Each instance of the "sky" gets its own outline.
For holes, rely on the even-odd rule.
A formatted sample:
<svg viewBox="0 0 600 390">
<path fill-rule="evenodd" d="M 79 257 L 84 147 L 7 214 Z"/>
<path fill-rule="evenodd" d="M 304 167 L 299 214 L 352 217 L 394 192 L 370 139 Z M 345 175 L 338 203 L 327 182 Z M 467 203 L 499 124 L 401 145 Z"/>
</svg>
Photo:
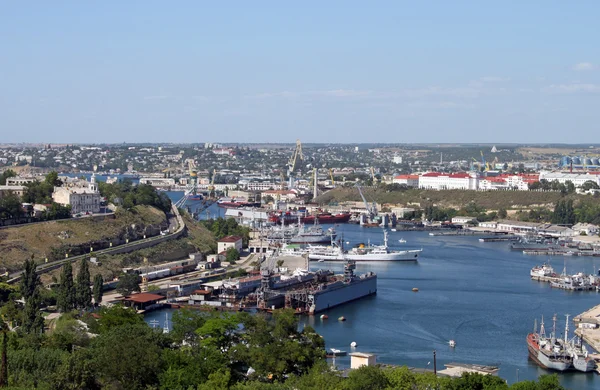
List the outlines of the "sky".
<svg viewBox="0 0 600 390">
<path fill-rule="evenodd" d="M 600 1 L 445 1 L 173 1 L 0 1 L 0 142 L 122 143 L 127 142 L 273 142 L 374 143 L 460 143 L 588 143 L 597 142 L 600 119 Z"/>
</svg>

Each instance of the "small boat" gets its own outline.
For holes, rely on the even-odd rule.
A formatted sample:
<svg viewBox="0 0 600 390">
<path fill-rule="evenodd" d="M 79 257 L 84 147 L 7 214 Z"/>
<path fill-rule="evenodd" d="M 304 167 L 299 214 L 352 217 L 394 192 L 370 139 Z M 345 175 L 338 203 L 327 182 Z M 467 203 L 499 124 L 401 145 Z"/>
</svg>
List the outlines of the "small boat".
<svg viewBox="0 0 600 390">
<path fill-rule="evenodd" d="M 449 340 L 449 342 L 448 343 L 451 348 L 453 348 L 457 345 L 456 344 L 455 340 Z"/>
<path fill-rule="evenodd" d="M 326 314 L 322 314 L 320 317 L 321 320 L 328 319 L 328 316 Z"/>
<path fill-rule="evenodd" d="M 353 348 L 357 347 L 357 343 L 354 341 L 352 342 L 351 342 L 350 346 Z"/>
<path fill-rule="evenodd" d="M 400 244 L 401 243 L 406 243 L 406 240 L 402 238 L 398 240 Z"/>
<path fill-rule="evenodd" d="M 392 228 L 391 230 L 392 232 L 396 232 L 398 230 L 396 228 Z"/>
<path fill-rule="evenodd" d="M 338 321 L 346 321 L 346 318 L 343 316 L 342 316 L 338 318 Z"/>
<path fill-rule="evenodd" d="M 419 290 L 419 289 L 415 287 L 416 288 L 412 288 L 413 293 L 414 292 L 418 292 Z"/>
</svg>

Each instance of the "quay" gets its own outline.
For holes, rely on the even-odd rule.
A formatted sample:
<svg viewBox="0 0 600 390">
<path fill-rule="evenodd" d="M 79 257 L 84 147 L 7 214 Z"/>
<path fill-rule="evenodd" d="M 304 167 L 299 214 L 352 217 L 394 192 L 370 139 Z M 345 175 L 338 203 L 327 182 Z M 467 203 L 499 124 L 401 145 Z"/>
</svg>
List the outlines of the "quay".
<svg viewBox="0 0 600 390">
<path fill-rule="evenodd" d="M 560 277 L 546 276 L 531 276 L 531 280 L 537 281 L 540 282 L 545 282 L 549 283 L 553 282 L 557 282 L 561 279 Z"/>
<path fill-rule="evenodd" d="M 432 236 L 468 236 L 485 235 L 489 235 L 494 233 L 487 231 L 462 230 L 454 230 L 456 231 L 442 232 L 430 232 L 429 235 Z"/>
<path fill-rule="evenodd" d="M 509 235 L 504 235 L 506 236 L 501 236 L 485 237 L 479 238 L 480 243 L 481 242 L 501 242 L 516 241 L 520 239 L 520 237 L 519 236 Z"/>
<path fill-rule="evenodd" d="M 598 305 L 574 317 L 573 321 L 577 327 L 575 330 L 575 334 L 580 337 L 597 352 L 600 352 L 600 305 Z"/>
</svg>

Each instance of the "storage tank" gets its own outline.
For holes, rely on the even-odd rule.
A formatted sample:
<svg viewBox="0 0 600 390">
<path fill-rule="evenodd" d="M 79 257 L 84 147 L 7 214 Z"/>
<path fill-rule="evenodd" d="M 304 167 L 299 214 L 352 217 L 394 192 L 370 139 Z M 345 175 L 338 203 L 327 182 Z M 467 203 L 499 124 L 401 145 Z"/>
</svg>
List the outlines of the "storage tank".
<svg viewBox="0 0 600 390">
<path fill-rule="evenodd" d="M 560 161 L 560 166 L 562 167 L 566 167 L 570 165 L 571 163 L 571 158 L 568 156 L 563 156 Z"/>
<path fill-rule="evenodd" d="M 592 165 L 592 161 L 591 158 L 585 158 L 584 161 L 584 165 L 588 166 Z"/>
<path fill-rule="evenodd" d="M 572 157 L 572 161 L 573 165 L 581 165 L 581 159 L 579 157 L 575 156 L 576 157 Z"/>
<path fill-rule="evenodd" d="M 595 158 L 592 158 L 592 165 L 595 165 L 596 166 L 600 165 L 600 162 L 598 158 L 597 157 L 593 157 Z"/>
</svg>

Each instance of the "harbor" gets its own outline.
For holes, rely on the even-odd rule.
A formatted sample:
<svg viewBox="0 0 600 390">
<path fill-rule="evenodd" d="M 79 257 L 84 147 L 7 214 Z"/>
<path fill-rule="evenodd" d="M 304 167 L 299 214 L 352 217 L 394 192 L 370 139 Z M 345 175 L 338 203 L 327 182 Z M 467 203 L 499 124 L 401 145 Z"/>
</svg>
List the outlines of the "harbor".
<svg viewBox="0 0 600 390">
<path fill-rule="evenodd" d="M 431 370 L 431 350 L 438 350 L 438 367 L 457 361 L 465 363 L 496 366 L 500 368 L 498 375 L 512 383 L 518 378 L 533 380 L 542 374 L 551 373 L 529 360 L 525 338 L 533 327 L 534 320 L 542 315 L 550 319 L 554 313 L 581 313 L 596 305 L 598 298 L 595 292 L 573 294 L 563 290 L 550 288 L 546 283 L 533 283 L 528 273 L 535 264 L 531 258 L 509 248 L 506 242 L 479 243 L 478 237 L 429 236 L 428 232 L 390 232 L 390 241 L 394 250 L 408 246 L 424 248 L 418 262 L 356 263 L 356 274 L 362 274 L 371 271 L 378 275 L 376 294 L 324 311 L 328 319 L 321 319 L 319 315 L 301 317 L 301 326 L 310 325 L 325 338 L 327 348 L 335 348 L 351 352 L 350 342 L 357 342 L 356 351 L 376 354 L 378 363 L 401 365 Z M 336 226 L 336 232 L 353 245 L 362 242 L 381 242 L 381 231 L 350 224 Z M 566 388 L 581 389 L 595 389 L 599 384 L 597 376 L 567 372 L 560 375 L 561 382 Z M 589 258 L 574 257 L 569 260 L 569 270 L 594 273 L 594 264 Z M 310 270 L 328 269 L 337 274 L 343 273 L 343 264 L 332 262 L 310 262 Z M 162 323 L 165 310 L 147 313 L 147 320 L 156 319 Z M 336 357 L 336 364 L 342 368 L 350 366 L 350 357 Z M 291 270 L 302 263 L 299 257 L 287 265 Z M 449 340 L 456 340 L 456 348 L 449 347 Z M 401 238 L 406 239 L 406 244 L 398 243 Z M 342 315 L 346 321 L 337 321 Z"/>
</svg>

